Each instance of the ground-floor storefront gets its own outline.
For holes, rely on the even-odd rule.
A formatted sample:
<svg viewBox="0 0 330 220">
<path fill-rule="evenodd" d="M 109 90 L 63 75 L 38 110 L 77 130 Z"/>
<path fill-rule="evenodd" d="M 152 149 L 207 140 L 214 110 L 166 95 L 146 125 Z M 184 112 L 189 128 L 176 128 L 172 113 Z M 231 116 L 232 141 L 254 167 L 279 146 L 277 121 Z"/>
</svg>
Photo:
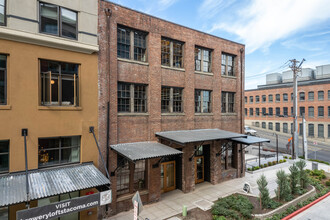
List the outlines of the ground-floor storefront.
<svg viewBox="0 0 330 220">
<path fill-rule="evenodd" d="M 136 191 L 140 192 L 141 197 L 143 204 L 159 201 L 163 194 L 173 190 L 178 189 L 186 193 L 194 191 L 196 185 L 206 181 L 215 184 L 231 179 L 244 176 L 244 153 L 242 150 L 242 145 L 233 140 L 233 138 L 245 138 L 246 135 L 215 129 L 204 129 L 200 130 L 178 131 L 160 132 L 155 134 L 158 138 L 158 142 L 141 142 L 113 145 L 111 145 L 110 158 L 111 158 L 110 165 L 113 196 L 113 201 L 111 205 L 112 214 L 128 210 L 132 208 L 132 197 Z"/>
</svg>

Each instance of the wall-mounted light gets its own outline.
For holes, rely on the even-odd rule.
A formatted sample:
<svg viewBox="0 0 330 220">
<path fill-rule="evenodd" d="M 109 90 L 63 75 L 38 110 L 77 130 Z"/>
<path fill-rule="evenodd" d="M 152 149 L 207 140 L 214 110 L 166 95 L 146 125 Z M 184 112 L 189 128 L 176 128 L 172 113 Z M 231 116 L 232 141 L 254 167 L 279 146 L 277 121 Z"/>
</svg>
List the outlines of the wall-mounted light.
<svg viewBox="0 0 330 220">
<path fill-rule="evenodd" d="M 55 82 L 54 80 L 51 80 L 51 83 L 52 85 L 56 83 Z"/>
</svg>

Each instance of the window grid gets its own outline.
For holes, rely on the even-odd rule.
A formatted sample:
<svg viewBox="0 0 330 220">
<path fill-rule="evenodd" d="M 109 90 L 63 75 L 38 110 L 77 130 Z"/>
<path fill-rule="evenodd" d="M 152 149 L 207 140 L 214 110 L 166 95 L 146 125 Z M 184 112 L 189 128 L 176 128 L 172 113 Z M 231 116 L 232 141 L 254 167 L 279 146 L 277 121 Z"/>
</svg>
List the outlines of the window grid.
<svg viewBox="0 0 330 220">
<path fill-rule="evenodd" d="M 324 107 L 323 106 L 319 106 L 318 109 L 318 117 L 324 117 Z"/>
<path fill-rule="evenodd" d="M 276 131 L 280 132 L 280 123 L 276 123 L 275 125 L 276 129 L 275 127 Z"/>
<path fill-rule="evenodd" d="M 268 98 L 269 102 L 273 102 L 273 95 L 269 95 Z"/>
<path fill-rule="evenodd" d="M 128 160 L 117 154 L 117 167 L 120 167 L 117 172 L 116 176 L 117 182 L 117 195 L 121 195 L 127 193 L 129 193 L 129 185 L 130 173 L 130 169 Z"/>
<path fill-rule="evenodd" d="M 308 92 L 308 99 L 309 101 L 313 101 L 314 99 L 314 92 Z"/>
<path fill-rule="evenodd" d="M 173 88 L 173 112 L 183 112 L 183 89 L 179 88 Z"/>
<path fill-rule="evenodd" d="M 257 95 L 255 98 L 256 103 L 259 103 L 260 101 L 260 96 Z"/>
<path fill-rule="evenodd" d="M 266 102 L 266 95 L 262 95 L 262 101 L 263 103 Z"/>
<path fill-rule="evenodd" d="M 253 108 L 251 108 L 249 109 L 250 115 L 251 116 L 253 116 Z"/>
<path fill-rule="evenodd" d="M 283 101 L 286 102 L 288 101 L 288 95 L 289 94 L 285 93 L 283 95 Z"/>
<path fill-rule="evenodd" d="M 308 124 L 308 136 L 310 137 L 314 137 L 314 124 Z"/>
<path fill-rule="evenodd" d="M 183 44 L 178 42 L 173 42 L 173 67 L 179 68 L 183 68 Z"/>
<path fill-rule="evenodd" d="M 147 105 L 146 86 L 142 85 L 134 85 L 134 112 L 147 112 Z"/>
<path fill-rule="evenodd" d="M 324 100 L 324 91 L 318 91 L 318 100 L 320 101 Z"/>
<path fill-rule="evenodd" d="M 1 2 L 0 0 L 0 26 L 5 26 L 6 24 L 6 0 L 2 0 Z"/>
<path fill-rule="evenodd" d="M 146 62 L 146 33 L 141 32 L 137 31 L 134 31 L 134 60 L 140 61 L 142 62 Z"/>
<path fill-rule="evenodd" d="M 266 129 L 266 122 L 262 122 L 262 128 Z"/>
<path fill-rule="evenodd" d="M 8 172 L 9 170 L 9 140 L 1 140 L 0 143 L 0 173 Z"/>
<path fill-rule="evenodd" d="M 165 39 L 162 39 L 161 42 L 161 64 L 166 66 L 170 66 L 170 41 Z"/>
<path fill-rule="evenodd" d="M 280 102 L 280 94 L 276 94 L 276 102 Z"/>
<path fill-rule="evenodd" d="M 211 91 L 201 90 L 195 90 L 195 112 L 198 113 L 210 113 L 211 111 Z"/>
<path fill-rule="evenodd" d="M 162 87 L 161 94 L 161 111 L 164 112 L 170 112 L 170 88 L 168 87 Z"/>
<path fill-rule="evenodd" d="M 314 117 L 314 107 L 310 106 L 309 108 L 308 106 L 308 116 L 310 117 Z"/>
<path fill-rule="evenodd" d="M 260 114 L 260 108 L 256 108 L 256 116 L 259 116 Z"/>
<path fill-rule="evenodd" d="M 283 114 L 284 116 L 288 116 L 288 107 L 283 107 Z"/>
<path fill-rule="evenodd" d="M 288 133 L 288 123 L 283 123 L 283 133 Z"/>
<path fill-rule="evenodd" d="M 299 100 L 301 101 L 305 101 L 305 93 L 304 92 L 300 92 L 299 95 Z"/>
<path fill-rule="evenodd" d="M 324 125 L 322 124 L 318 124 L 318 138 L 324 138 Z"/>
<path fill-rule="evenodd" d="M 233 92 L 222 92 L 221 95 L 222 95 L 221 100 L 221 112 L 224 113 L 234 113 L 235 111 L 235 93 Z"/>
<path fill-rule="evenodd" d="M 138 84 L 118 83 L 117 90 L 118 108 L 118 112 L 126 112 L 135 113 L 133 112 L 142 113 L 147 112 L 147 87 L 146 85 Z"/>
<path fill-rule="evenodd" d="M 273 130 L 273 123 L 271 122 L 269 122 L 268 127 L 269 130 Z"/>
<path fill-rule="evenodd" d="M 6 69 L 7 65 L 7 57 L 4 55 L 0 54 L 0 105 L 6 105 L 7 103 L 7 73 Z"/>
<path fill-rule="evenodd" d="M 276 110 L 276 115 L 277 117 L 280 116 L 280 108 L 278 107 L 276 107 L 275 112 Z"/>
<path fill-rule="evenodd" d="M 130 59 L 130 30 L 125 29 L 120 27 L 118 27 L 117 30 L 117 56 L 121 58 Z"/>
<path fill-rule="evenodd" d="M 129 112 L 131 111 L 130 104 L 130 84 L 119 83 L 118 86 L 118 112 Z"/>
<path fill-rule="evenodd" d="M 234 76 L 235 75 L 234 72 L 234 55 L 230 55 L 228 54 L 222 53 L 222 64 L 221 71 L 222 75 Z"/>
</svg>

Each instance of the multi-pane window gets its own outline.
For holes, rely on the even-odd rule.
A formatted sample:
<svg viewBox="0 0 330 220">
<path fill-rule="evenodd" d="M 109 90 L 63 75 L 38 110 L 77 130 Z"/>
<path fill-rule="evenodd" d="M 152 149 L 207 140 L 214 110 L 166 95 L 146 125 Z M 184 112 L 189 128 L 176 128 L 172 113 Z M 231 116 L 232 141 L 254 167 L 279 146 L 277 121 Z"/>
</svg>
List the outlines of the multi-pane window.
<svg viewBox="0 0 330 220">
<path fill-rule="evenodd" d="M 244 97 L 245 103 L 247 103 L 247 97 L 246 96 Z"/>
<path fill-rule="evenodd" d="M 147 61 L 147 50 L 146 41 L 147 33 L 141 31 L 135 30 L 122 26 L 117 26 L 117 55 L 119 58 L 130 59 L 138 61 L 145 62 Z"/>
<path fill-rule="evenodd" d="M 262 122 L 262 128 L 266 129 L 266 122 Z"/>
<path fill-rule="evenodd" d="M 293 101 L 293 93 L 291 93 L 291 101 Z"/>
<path fill-rule="evenodd" d="M 301 101 L 305 101 L 305 92 L 300 92 L 299 95 L 299 100 Z"/>
<path fill-rule="evenodd" d="M 308 116 L 310 117 L 314 117 L 314 108 L 315 107 L 311 106 L 309 107 L 308 108 Z"/>
<path fill-rule="evenodd" d="M 328 106 L 328 117 L 330 117 L 330 106 Z"/>
<path fill-rule="evenodd" d="M 288 123 L 283 123 L 283 133 L 288 133 Z"/>
<path fill-rule="evenodd" d="M 259 103 L 260 101 L 260 96 L 258 94 L 255 98 L 256 103 Z"/>
<path fill-rule="evenodd" d="M 276 102 L 279 102 L 280 100 L 280 94 L 276 94 Z"/>
<path fill-rule="evenodd" d="M 268 127 L 269 130 L 273 130 L 273 123 L 271 122 L 269 122 Z"/>
<path fill-rule="evenodd" d="M 324 117 L 324 107 L 322 106 L 318 106 L 318 117 Z"/>
<path fill-rule="evenodd" d="M 318 100 L 322 101 L 323 99 L 324 101 L 324 91 L 318 91 Z"/>
<path fill-rule="evenodd" d="M 38 157 L 39 167 L 43 167 L 71 163 L 75 163 L 80 161 L 80 136 L 73 136 L 69 137 L 65 137 L 47 138 L 39 138 L 38 143 Z"/>
<path fill-rule="evenodd" d="M 289 94 L 285 93 L 283 95 L 283 101 L 286 102 L 288 101 L 288 95 Z"/>
<path fill-rule="evenodd" d="M 231 92 L 222 92 L 221 95 L 222 95 L 221 110 L 222 113 L 231 113 L 235 112 L 234 104 L 235 102 L 235 93 Z"/>
<path fill-rule="evenodd" d="M 117 155 L 117 165 L 119 168 L 116 174 L 117 180 L 117 195 L 120 195 L 128 193 L 133 193 L 139 190 L 145 189 L 146 185 L 145 183 L 146 177 L 146 161 L 144 160 L 140 160 L 135 162 L 135 164 L 134 164 L 130 162 L 125 158 L 118 154 Z"/>
<path fill-rule="evenodd" d="M 276 116 L 280 116 L 280 107 L 276 107 L 275 112 L 276 110 L 275 114 L 276 112 Z"/>
<path fill-rule="evenodd" d="M 69 38 L 73 39 L 77 39 L 77 12 L 55 5 L 46 3 L 40 2 L 40 32 Z"/>
<path fill-rule="evenodd" d="M 222 53 L 222 57 L 221 74 L 224 75 L 232 76 L 236 75 L 234 73 L 234 60 L 235 56 L 233 55 Z"/>
<path fill-rule="evenodd" d="M 266 102 L 266 95 L 262 95 L 262 102 Z"/>
<path fill-rule="evenodd" d="M 6 105 L 7 103 L 7 70 L 6 72 L 7 67 L 6 56 L 0 54 L 0 105 Z"/>
<path fill-rule="evenodd" d="M 258 127 L 260 127 L 260 123 L 259 122 L 255 122 L 255 126 Z"/>
<path fill-rule="evenodd" d="M 330 123 L 328 126 L 328 138 L 330 138 Z"/>
<path fill-rule="evenodd" d="M 207 72 L 211 72 L 211 51 L 210 49 L 206 49 L 198 47 L 195 47 L 195 70 L 198 71 Z"/>
<path fill-rule="evenodd" d="M 265 116 L 266 114 L 266 108 L 262 108 L 262 116 Z"/>
<path fill-rule="evenodd" d="M 283 114 L 284 116 L 288 116 L 288 107 L 283 107 Z"/>
<path fill-rule="evenodd" d="M 269 116 L 273 116 L 273 108 L 269 107 L 271 108 L 268 108 L 268 114 Z"/>
<path fill-rule="evenodd" d="M 273 102 L 273 95 L 268 95 L 268 98 L 269 102 Z"/>
<path fill-rule="evenodd" d="M 259 116 L 260 114 L 260 109 L 258 108 L 256 108 L 256 116 Z"/>
<path fill-rule="evenodd" d="M 6 11 L 6 0 L 0 0 L 0 26 L 3 25 L 7 24 L 6 23 L 6 13 L 5 15 Z"/>
<path fill-rule="evenodd" d="M 251 116 L 253 116 L 253 108 L 251 108 L 249 109 L 250 115 Z"/>
<path fill-rule="evenodd" d="M 9 171 L 9 140 L 0 140 L 0 173 L 7 172 Z M 0 216 L 1 218 L 1 214 Z"/>
<path fill-rule="evenodd" d="M 177 41 L 171 40 L 166 38 L 162 38 L 161 41 L 161 65 L 178 68 L 183 68 L 183 47 L 184 43 Z"/>
<path fill-rule="evenodd" d="M 293 108 L 292 106 L 291 109 L 291 115 L 294 115 Z"/>
<path fill-rule="evenodd" d="M 314 137 L 314 124 L 308 124 L 308 136 L 310 137 Z"/>
<path fill-rule="evenodd" d="M 280 132 L 280 123 L 276 123 L 275 126 L 276 131 Z"/>
<path fill-rule="evenodd" d="M 243 109 L 245 110 L 245 116 L 247 116 L 248 109 L 247 108 Z"/>
<path fill-rule="evenodd" d="M 330 90 L 328 90 L 328 100 L 330 100 Z"/>
<path fill-rule="evenodd" d="M 309 101 L 313 101 L 314 99 L 314 92 L 312 91 L 310 92 L 308 92 L 308 99 Z"/>
<path fill-rule="evenodd" d="M 298 132 L 299 130 L 299 135 L 302 136 L 303 132 L 303 128 L 302 130 L 303 126 L 302 123 L 299 123 L 299 127 Z"/>
<path fill-rule="evenodd" d="M 299 113 L 300 111 L 299 115 L 302 116 L 305 114 L 305 107 L 299 107 Z"/>
<path fill-rule="evenodd" d="M 183 112 L 183 89 L 181 88 L 166 87 L 162 87 L 161 94 L 161 111 L 164 113 L 179 112 Z"/>
<path fill-rule="evenodd" d="M 44 60 L 40 60 L 40 65 L 41 69 L 40 73 L 41 87 L 41 105 L 71 106 L 79 106 L 79 80 L 78 73 L 79 65 L 70 63 L 59 62 Z"/>
<path fill-rule="evenodd" d="M 118 98 L 118 112 L 132 112 L 130 113 L 137 112 L 142 113 L 147 112 L 147 87 L 146 85 L 138 84 L 118 83 L 118 90 L 117 94 Z"/>
<path fill-rule="evenodd" d="M 211 91 L 201 90 L 195 90 L 195 112 L 198 113 L 210 113 L 211 111 L 211 99 L 212 101 L 211 95 Z"/>
<path fill-rule="evenodd" d="M 322 124 L 318 124 L 318 137 L 320 138 L 324 138 L 324 125 Z"/>
<path fill-rule="evenodd" d="M 251 96 L 249 97 L 250 103 L 253 103 L 253 96 Z"/>
</svg>

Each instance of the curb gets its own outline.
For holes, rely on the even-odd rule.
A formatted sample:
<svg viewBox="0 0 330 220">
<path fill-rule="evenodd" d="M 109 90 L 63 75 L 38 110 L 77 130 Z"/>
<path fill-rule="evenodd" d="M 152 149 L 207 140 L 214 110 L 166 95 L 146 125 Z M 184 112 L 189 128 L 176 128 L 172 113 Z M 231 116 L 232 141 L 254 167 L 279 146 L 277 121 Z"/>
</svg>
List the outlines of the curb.
<svg viewBox="0 0 330 220">
<path fill-rule="evenodd" d="M 309 204 L 294 212 L 282 219 L 283 220 L 288 220 L 292 218 L 297 215 L 306 210 L 320 201 L 326 198 L 326 197 L 330 196 L 330 192 L 328 192 L 328 193 L 319 198 L 315 200 Z"/>
</svg>

